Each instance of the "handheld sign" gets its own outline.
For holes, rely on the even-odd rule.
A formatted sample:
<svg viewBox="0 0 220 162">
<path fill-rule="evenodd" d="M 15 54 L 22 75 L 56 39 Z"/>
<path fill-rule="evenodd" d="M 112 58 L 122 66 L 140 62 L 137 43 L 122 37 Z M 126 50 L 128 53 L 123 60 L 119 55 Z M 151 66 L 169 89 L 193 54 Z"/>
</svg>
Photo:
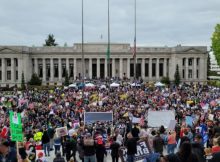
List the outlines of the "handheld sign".
<svg viewBox="0 0 220 162">
<path fill-rule="evenodd" d="M 21 114 L 19 113 L 14 112 L 10 111 L 10 126 L 11 136 L 11 140 L 14 141 L 22 142 L 23 140 L 22 124 L 21 121 Z"/>
<path fill-rule="evenodd" d="M 62 137 L 68 135 L 68 132 L 67 127 L 59 127 L 61 128 L 57 128 L 56 131 L 57 137 Z"/>
<path fill-rule="evenodd" d="M 135 154 L 134 161 L 136 161 L 143 160 L 147 155 L 151 153 L 151 150 L 148 143 L 148 140 L 144 140 L 146 141 L 142 141 L 138 142 L 137 147 L 137 154 Z M 119 150 L 119 155 L 121 159 L 122 162 L 126 162 L 127 160 L 127 148 L 125 147 L 121 147 Z"/>
</svg>

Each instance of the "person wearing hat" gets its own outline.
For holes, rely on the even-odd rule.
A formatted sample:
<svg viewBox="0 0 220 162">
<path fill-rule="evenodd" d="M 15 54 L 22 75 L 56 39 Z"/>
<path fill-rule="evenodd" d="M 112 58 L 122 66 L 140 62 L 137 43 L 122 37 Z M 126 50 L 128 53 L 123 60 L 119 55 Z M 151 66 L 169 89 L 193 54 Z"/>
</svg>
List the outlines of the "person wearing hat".
<svg viewBox="0 0 220 162">
<path fill-rule="evenodd" d="M 39 152 L 37 156 L 38 156 L 38 157 L 36 161 L 37 162 L 47 162 L 47 161 L 44 157 L 44 156 L 43 152 Z"/>
<path fill-rule="evenodd" d="M 17 154 L 15 149 L 11 148 L 10 147 L 10 143 L 8 141 L 4 140 L 2 141 L 0 141 L 0 162 L 17 162 Z"/>
</svg>

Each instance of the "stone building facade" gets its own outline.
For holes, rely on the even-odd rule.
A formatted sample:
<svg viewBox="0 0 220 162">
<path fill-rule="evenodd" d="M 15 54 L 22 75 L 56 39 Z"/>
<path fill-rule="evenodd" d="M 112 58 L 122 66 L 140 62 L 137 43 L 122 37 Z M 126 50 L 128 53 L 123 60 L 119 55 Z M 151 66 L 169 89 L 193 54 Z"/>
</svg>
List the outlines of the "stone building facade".
<svg viewBox="0 0 220 162">
<path fill-rule="evenodd" d="M 6 86 L 21 85 L 21 80 L 22 72 L 24 73 L 25 81 L 29 81 L 33 73 L 35 73 L 41 78 L 44 85 L 55 85 L 53 84 L 61 85 L 65 77 L 65 72 L 67 69 L 71 81 L 72 81 L 81 76 L 82 72 L 82 48 L 81 44 L 74 44 L 73 47 L 37 47 L 15 46 L 0 46 L 0 86 Z M 179 46 L 173 47 L 137 47 L 136 51 L 137 51 L 136 59 L 137 59 L 136 70 L 137 76 L 145 81 L 159 81 L 162 77 L 167 76 L 173 81 L 177 63 L 179 66 L 179 70 L 181 81 L 188 82 L 204 82 L 207 78 L 207 47 L 203 46 Z M 107 44 L 101 43 L 84 43 L 85 65 L 85 78 L 105 78 L 108 74 L 108 66 L 106 56 Z M 132 79 L 134 76 L 134 61 L 130 44 L 111 44 L 110 67 L 110 76 L 122 78 L 125 77 Z"/>
</svg>

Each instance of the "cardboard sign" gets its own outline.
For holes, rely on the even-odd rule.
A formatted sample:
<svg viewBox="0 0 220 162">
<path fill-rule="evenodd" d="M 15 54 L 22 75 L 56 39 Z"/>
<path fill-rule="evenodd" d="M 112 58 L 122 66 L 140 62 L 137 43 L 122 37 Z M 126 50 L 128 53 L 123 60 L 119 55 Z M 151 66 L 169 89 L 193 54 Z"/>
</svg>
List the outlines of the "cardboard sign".
<svg viewBox="0 0 220 162">
<path fill-rule="evenodd" d="M 61 128 L 56 128 L 56 131 L 57 137 L 62 137 L 68 135 L 68 132 L 67 127 L 59 127 Z"/>
<path fill-rule="evenodd" d="M 193 118 L 190 116 L 186 116 L 185 120 L 186 124 L 192 127 L 193 125 Z"/>
<path fill-rule="evenodd" d="M 170 122 L 170 120 L 175 120 L 175 115 L 174 111 L 170 111 L 166 110 L 168 111 L 148 111 L 148 123 L 149 127 L 160 127 L 162 125 L 166 127 L 168 127 Z"/>
<path fill-rule="evenodd" d="M 140 123 L 141 118 L 139 118 L 133 117 L 132 119 L 132 123 Z"/>
<path fill-rule="evenodd" d="M 21 121 L 21 114 L 19 113 L 14 112 L 10 111 L 10 125 L 11 137 L 12 141 L 17 141 L 22 142 L 23 140 L 22 124 Z"/>
<path fill-rule="evenodd" d="M 174 130 L 177 122 L 175 121 L 177 120 L 171 120 L 168 127 L 168 130 Z"/>
<path fill-rule="evenodd" d="M 137 154 L 135 154 L 134 161 L 136 161 L 143 160 L 146 156 L 147 155 L 151 153 L 150 146 L 149 148 L 148 140 L 144 141 L 138 142 L 137 147 Z M 119 155 L 121 159 L 122 162 L 126 162 L 127 160 L 127 148 L 125 147 L 121 147 L 119 150 Z"/>
<path fill-rule="evenodd" d="M 91 123 L 99 121 L 113 121 L 113 113 L 111 112 L 84 112 L 84 123 Z"/>
</svg>

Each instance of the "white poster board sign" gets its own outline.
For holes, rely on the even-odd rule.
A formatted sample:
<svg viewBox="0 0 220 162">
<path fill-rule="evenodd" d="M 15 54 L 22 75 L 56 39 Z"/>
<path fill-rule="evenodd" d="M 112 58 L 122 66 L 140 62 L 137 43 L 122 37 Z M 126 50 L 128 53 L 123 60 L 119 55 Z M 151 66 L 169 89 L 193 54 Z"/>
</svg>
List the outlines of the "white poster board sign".
<svg viewBox="0 0 220 162">
<path fill-rule="evenodd" d="M 151 127 L 160 127 L 162 125 L 166 127 L 167 129 L 171 120 L 175 120 L 175 115 L 174 111 L 148 111 L 148 126 Z"/>
</svg>

